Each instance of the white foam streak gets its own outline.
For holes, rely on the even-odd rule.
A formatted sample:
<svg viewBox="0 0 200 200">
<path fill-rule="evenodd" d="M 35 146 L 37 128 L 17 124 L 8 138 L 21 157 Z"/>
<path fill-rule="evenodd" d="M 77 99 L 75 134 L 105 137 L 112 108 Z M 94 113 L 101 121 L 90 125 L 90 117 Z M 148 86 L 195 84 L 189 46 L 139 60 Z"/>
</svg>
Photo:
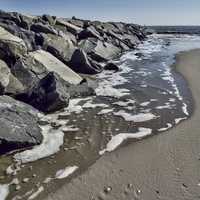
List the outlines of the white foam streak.
<svg viewBox="0 0 200 200">
<path fill-rule="evenodd" d="M 123 117 L 126 121 L 141 122 L 148 121 L 156 118 L 158 117 L 151 113 L 141 113 L 133 115 L 129 113 L 127 113 L 123 110 L 122 110 L 118 112 L 113 113 L 115 114 L 114 115 Z"/>
<path fill-rule="evenodd" d="M 77 166 L 69 166 L 64 169 L 57 171 L 56 175 L 55 176 L 56 179 L 61 179 L 66 178 L 75 172 L 78 168 Z"/>
<path fill-rule="evenodd" d="M 64 134 L 62 131 L 58 130 L 50 130 L 50 128 L 49 126 L 46 126 L 42 127 L 43 131 L 42 132 L 43 136 L 43 140 L 42 144 L 39 145 L 34 147 L 33 149 L 24 151 L 16 154 L 14 155 L 14 159 L 22 163 L 26 163 L 35 161 L 42 158 L 47 157 L 54 154 L 60 150 L 60 146 L 62 146 L 64 138 Z"/>
<path fill-rule="evenodd" d="M 11 184 L 2 184 L 4 185 L 0 185 L 0 200 L 6 200 L 7 197 L 9 193 L 9 185 Z"/>
<path fill-rule="evenodd" d="M 126 140 L 129 139 L 141 139 L 151 134 L 152 132 L 152 130 L 148 128 L 139 128 L 139 131 L 136 133 L 121 133 L 112 137 L 112 138 L 108 143 L 105 149 L 99 152 L 100 155 L 102 155 L 106 152 L 111 152 L 113 151 Z"/>
<path fill-rule="evenodd" d="M 36 196 L 37 198 L 39 194 L 44 191 L 44 187 L 42 186 L 40 186 L 36 192 L 31 195 L 28 199 L 28 200 L 32 200 L 36 198 Z"/>
</svg>

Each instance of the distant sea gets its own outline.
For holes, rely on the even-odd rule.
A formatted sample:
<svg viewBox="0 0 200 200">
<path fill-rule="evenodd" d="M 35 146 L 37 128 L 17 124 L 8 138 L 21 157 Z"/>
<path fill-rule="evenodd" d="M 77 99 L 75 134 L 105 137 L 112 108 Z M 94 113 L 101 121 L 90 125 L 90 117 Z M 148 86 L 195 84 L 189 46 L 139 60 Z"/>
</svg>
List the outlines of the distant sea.
<svg viewBox="0 0 200 200">
<path fill-rule="evenodd" d="M 166 33 L 173 34 L 196 34 L 200 35 L 200 26 L 148 26 L 148 27 L 156 32 L 156 33 L 161 34 L 168 34 Z"/>
</svg>

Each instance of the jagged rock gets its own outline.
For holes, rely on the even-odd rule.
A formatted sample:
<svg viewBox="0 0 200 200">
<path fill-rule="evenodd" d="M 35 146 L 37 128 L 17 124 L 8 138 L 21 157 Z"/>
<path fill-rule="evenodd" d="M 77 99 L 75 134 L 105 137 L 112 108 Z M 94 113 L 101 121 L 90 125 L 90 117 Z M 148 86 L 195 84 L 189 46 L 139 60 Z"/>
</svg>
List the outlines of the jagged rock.
<svg viewBox="0 0 200 200">
<path fill-rule="evenodd" d="M 52 27 L 50 25 L 44 24 L 43 24 L 39 22 L 39 23 L 32 24 L 30 28 L 32 32 L 33 31 L 36 33 L 44 33 L 49 34 L 47 33 L 52 34 L 58 35 L 56 34 L 58 34 L 56 30 Z"/>
<path fill-rule="evenodd" d="M 88 39 L 84 41 L 82 41 L 79 45 L 79 47 L 83 49 L 92 59 L 98 62 L 104 62 L 114 58 L 115 57 L 121 53 L 121 49 L 119 47 L 115 46 L 111 43 L 103 42 L 99 40 L 95 39 Z"/>
<path fill-rule="evenodd" d="M 9 32 L 4 29 L 5 28 L 0 27 L 0 59 L 6 60 L 8 63 L 12 63 L 15 62 L 16 58 L 20 57 L 25 54 L 27 53 L 27 48 L 23 40 L 20 38 L 16 36 L 15 36 Z"/>
<path fill-rule="evenodd" d="M 43 37 L 44 37 L 44 41 L 43 48 L 45 49 L 53 55 L 60 60 L 65 63 L 68 63 L 71 59 L 72 55 L 75 50 L 75 47 L 71 41 L 67 36 L 65 37 L 58 36 L 50 34 L 44 34 Z"/>
<path fill-rule="evenodd" d="M 40 80 L 38 85 L 37 85 L 33 88 L 31 93 L 24 99 L 23 100 L 31 105 L 36 108 L 44 112 L 53 112 L 68 106 L 70 95 L 65 86 L 66 82 L 59 77 L 56 73 L 50 72 L 44 78 Z"/>
<path fill-rule="evenodd" d="M 82 31 L 83 29 L 70 23 L 65 21 L 61 19 L 57 19 L 56 23 L 57 25 L 61 25 L 65 27 L 66 27 L 67 31 L 68 31 L 73 34 L 76 35 Z"/>
<path fill-rule="evenodd" d="M 60 61 L 55 57 L 49 53 L 45 51 L 41 50 L 36 50 L 38 51 L 31 52 L 27 55 L 19 60 L 17 62 L 12 68 L 12 72 L 19 81 L 23 84 L 26 89 L 26 91 L 32 90 L 33 85 L 34 86 L 39 84 L 37 83 L 42 79 L 50 72 L 56 72 L 61 78 L 70 83 L 76 85 L 80 83 L 83 79 L 77 74 L 73 71 L 70 68 Z"/>
<path fill-rule="evenodd" d="M 12 75 L 10 70 L 6 63 L 4 61 L 0 60 L 0 93 L 1 95 L 7 93 L 5 94 L 15 95 L 19 93 L 23 92 L 24 89 L 21 83 Z"/>
<path fill-rule="evenodd" d="M 0 150 L 0 154 L 8 152 L 14 150 L 26 147 L 31 147 L 31 146 L 40 144 L 42 141 L 43 136 L 42 138 L 41 130 L 38 125 L 38 119 L 37 115 L 38 111 L 33 108 L 32 107 L 21 102 L 15 100 L 10 97 L 6 96 L 0 96 Z"/>
<path fill-rule="evenodd" d="M 108 70 L 119 71 L 119 68 L 116 64 L 112 63 L 107 63 L 104 67 L 105 70 Z"/>
<path fill-rule="evenodd" d="M 91 65 L 90 61 L 88 59 L 87 54 L 83 51 L 85 50 L 77 49 L 72 56 L 70 63 L 70 67 L 76 72 L 78 73 L 89 74 L 95 74 L 99 73 L 102 69 L 95 65 L 96 66 L 92 65 Z"/>
<path fill-rule="evenodd" d="M 5 12 L 1 10 L 0 11 L 0 19 L 2 19 L 6 21 L 11 21 L 17 24 L 18 25 L 22 24 L 21 23 L 21 20 L 19 14 L 15 12 Z"/>
<path fill-rule="evenodd" d="M 42 19 L 47 22 L 50 24 L 48 25 L 55 25 L 56 19 L 49 15 L 46 15 L 46 14 L 42 16 Z"/>
<path fill-rule="evenodd" d="M 12 25 L 0 23 L 0 26 L 7 30 L 9 32 L 18 37 L 22 39 L 26 45 L 28 51 L 32 51 L 37 49 L 37 47 L 39 44 L 36 40 L 38 34 L 35 33 L 29 30 L 26 30 L 14 24 L 15 25 Z"/>
<path fill-rule="evenodd" d="M 88 96 L 95 95 L 95 90 L 96 86 L 94 82 L 84 80 L 84 81 L 77 85 L 74 85 L 67 82 L 60 77 L 57 73 L 53 72 L 49 72 L 44 78 L 40 80 L 38 84 L 36 85 L 27 93 L 22 94 L 17 97 L 18 99 L 27 103 L 31 105 L 41 111 L 47 113 L 57 111 L 64 108 L 68 106 L 70 96 L 71 97 L 84 97 Z"/>
<path fill-rule="evenodd" d="M 74 97 L 72 98 L 79 97 L 84 97 L 91 96 L 96 94 L 95 91 L 95 90 L 97 87 L 97 83 L 94 81 L 87 79 L 89 80 L 84 79 L 81 84 L 77 85 L 70 85 L 68 89 L 69 93 L 70 93 L 70 97 Z"/>
<path fill-rule="evenodd" d="M 100 36 L 98 32 L 96 31 L 94 27 L 90 26 L 92 27 L 89 27 L 85 29 L 78 34 L 78 39 L 81 40 L 86 39 L 91 37 L 92 38 L 96 38 L 100 40 L 103 40 Z"/>
<path fill-rule="evenodd" d="M 73 18 L 69 20 L 70 23 L 81 28 L 83 28 L 84 24 L 84 20 L 79 19 L 75 18 Z"/>
</svg>

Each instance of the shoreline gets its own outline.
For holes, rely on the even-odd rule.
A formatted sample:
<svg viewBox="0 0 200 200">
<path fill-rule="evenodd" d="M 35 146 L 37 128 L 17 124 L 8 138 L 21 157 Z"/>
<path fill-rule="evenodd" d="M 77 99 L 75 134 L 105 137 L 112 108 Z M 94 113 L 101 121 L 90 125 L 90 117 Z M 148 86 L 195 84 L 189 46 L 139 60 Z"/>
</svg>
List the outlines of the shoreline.
<svg viewBox="0 0 200 200">
<path fill-rule="evenodd" d="M 198 136 L 198 124 L 200 120 L 200 107 L 196 106 L 200 104 L 199 76 L 200 72 L 200 64 L 199 59 L 200 53 L 200 49 L 197 49 L 177 54 L 176 59 L 175 68 L 187 81 L 193 95 L 194 101 L 194 108 L 193 115 L 187 120 L 165 133 L 156 135 L 118 149 L 110 154 L 106 154 L 101 158 L 83 174 L 74 179 L 55 193 L 50 195 L 45 199 L 52 200 L 62 199 L 67 196 L 67 200 L 95 199 L 126 200 L 131 198 L 148 200 L 161 199 L 189 199 L 194 200 L 200 198 L 199 192 L 200 190 L 200 140 Z"/>
</svg>

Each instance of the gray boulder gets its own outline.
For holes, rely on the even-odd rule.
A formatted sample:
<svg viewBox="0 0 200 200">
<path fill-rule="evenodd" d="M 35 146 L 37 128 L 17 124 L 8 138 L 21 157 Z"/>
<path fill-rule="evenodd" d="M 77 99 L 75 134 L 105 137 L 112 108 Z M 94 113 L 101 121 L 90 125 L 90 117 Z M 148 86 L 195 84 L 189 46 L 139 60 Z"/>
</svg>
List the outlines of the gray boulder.
<svg viewBox="0 0 200 200">
<path fill-rule="evenodd" d="M 42 17 L 43 20 L 49 23 L 49 25 L 55 25 L 56 19 L 56 18 L 46 14 L 45 13 Z"/>
<path fill-rule="evenodd" d="M 48 52 L 41 50 L 36 50 L 38 51 L 31 52 L 27 55 L 17 61 L 17 63 L 13 66 L 11 70 L 14 76 L 22 83 L 24 87 L 26 92 L 31 91 L 33 87 L 37 86 L 40 80 L 44 78 L 49 72 L 55 72 L 65 81 L 75 85 L 79 84 L 83 79 L 76 73 L 70 69 L 70 68 Z"/>
<path fill-rule="evenodd" d="M 91 26 L 87 28 L 82 31 L 78 34 L 78 39 L 81 40 L 89 38 L 96 38 L 100 40 L 103 40 L 100 35 L 99 32 L 97 32 L 95 28 L 92 26 Z"/>
<path fill-rule="evenodd" d="M 75 47 L 69 37 L 65 36 L 65 37 L 58 36 L 50 34 L 43 34 L 44 40 L 43 49 L 44 49 L 49 52 L 53 55 L 60 60 L 65 63 L 68 63 L 71 59 L 72 55 L 75 50 Z"/>
<path fill-rule="evenodd" d="M 36 33 L 44 33 L 49 34 L 47 33 L 52 34 L 58 35 L 56 34 L 58 34 L 56 30 L 52 27 L 50 25 L 44 24 L 43 24 L 39 22 L 40 23 L 36 23 L 31 25 L 30 30 L 35 32 Z"/>
<path fill-rule="evenodd" d="M 10 69 L 4 61 L 0 60 L 0 94 L 7 94 L 15 96 L 16 95 L 24 91 L 24 88 L 20 81 L 16 79 L 17 78 L 13 76 L 10 70 Z"/>
<path fill-rule="evenodd" d="M 11 72 L 10 71 L 10 70 L 7 65 L 4 61 L 0 60 L 0 94 L 2 95 L 4 92 L 6 87 L 8 86 Z"/>
<path fill-rule="evenodd" d="M 96 74 L 102 71 L 101 67 L 98 65 L 92 65 L 88 58 L 86 53 L 81 49 L 77 49 L 72 56 L 72 58 L 69 65 L 70 65 L 70 66 L 74 71 L 78 73 L 89 74 Z"/>
<path fill-rule="evenodd" d="M 111 62 L 107 63 L 104 67 L 104 70 L 106 70 L 117 71 L 115 72 L 119 71 L 119 67 L 115 64 Z"/>
<path fill-rule="evenodd" d="M 37 34 L 32 31 L 23 29 L 16 25 L 15 24 L 13 25 L 2 23 L 0 23 L 1 28 L 2 27 L 12 34 L 22 39 L 24 42 L 26 46 L 28 51 L 33 51 L 37 49 L 37 46 L 40 44 L 36 41 L 37 37 Z"/>
<path fill-rule="evenodd" d="M 22 39 L 16 36 L 15 36 L 9 32 L 4 29 L 5 28 L 0 27 L 0 59 L 6 60 L 9 63 L 15 62 L 16 59 L 27 53 L 27 49 L 26 45 Z"/>
<path fill-rule="evenodd" d="M 71 84 L 63 80 L 57 73 L 53 72 L 49 72 L 44 78 L 39 81 L 39 84 L 34 87 L 31 91 L 31 92 L 18 96 L 18 100 L 19 99 L 31 105 L 41 111 L 47 113 L 55 112 L 68 106 L 69 101 L 70 97 L 84 97 L 88 96 L 95 95 L 95 88 L 96 86 L 94 82 L 83 80 L 80 84 L 76 85 Z"/>
<path fill-rule="evenodd" d="M 83 29 L 75 25 L 61 19 L 57 19 L 56 24 L 56 25 L 60 25 L 65 27 L 67 31 L 68 31 L 73 34 L 76 35 L 82 31 Z"/>
<path fill-rule="evenodd" d="M 22 100 L 28 103 L 39 110 L 44 112 L 46 113 L 53 112 L 68 106 L 70 95 L 67 90 L 65 84 L 67 83 L 62 79 L 56 73 L 50 72 L 44 78 L 40 80 L 38 85 L 35 86 L 27 96 L 24 96 Z"/>
<path fill-rule="evenodd" d="M 116 46 L 111 43 L 101 41 L 96 39 L 90 38 L 91 39 L 84 40 L 79 43 L 79 47 L 85 51 L 92 59 L 98 62 L 104 62 L 112 59 L 119 55 L 121 53 L 121 49 L 120 48 Z"/>
<path fill-rule="evenodd" d="M 41 130 L 38 125 L 38 120 L 37 113 L 39 112 L 30 106 L 15 100 L 10 97 L 6 96 L 0 96 L 0 154 L 9 152 L 10 151 L 22 148 L 29 147 L 40 144 L 41 143 L 43 138 L 41 132 Z"/>
</svg>

